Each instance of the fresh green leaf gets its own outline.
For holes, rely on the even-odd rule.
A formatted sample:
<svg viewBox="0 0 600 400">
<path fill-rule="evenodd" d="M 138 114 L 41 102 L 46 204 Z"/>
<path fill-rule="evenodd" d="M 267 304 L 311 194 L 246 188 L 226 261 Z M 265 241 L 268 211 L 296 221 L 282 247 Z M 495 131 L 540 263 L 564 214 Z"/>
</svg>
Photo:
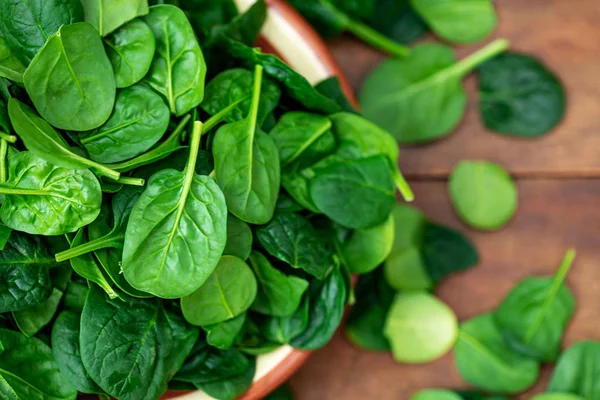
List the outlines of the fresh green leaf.
<svg viewBox="0 0 600 400">
<path fill-rule="evenodd" d="M 18 59 L 9 47 L 6 41 L 1 34 L 1 28 L 0 30 L 0 77 L 4 77 L 11 80 L 15 82 L 22 83 L 23 81 L 23 74 L 25 71 L 25 67 L 22 62 Z"/>
<path fill-rule="evenodd" d="M 308 326 L 310 314 L 309 304 L 309 300 L 307 296 L 305 296 L 303 301 L 295 312 L 291 316 L 283 317 L 279 317 L 263 316 L 259 317 L 257 322 L 261 332 L 265 337 L 269 341 L 280 344 L 289 344 L 295 338 L 305 332 Z"/>
<path fill-rule="evenodd" d="M 379 32 L 400 43 L 407 44 L 419 38 L 427 31 L 427 27 L 424 22 L 412 8 L 410 0 L 375 0 L 374 11 L 367 21 L 369 25 Z"/>
<path fill-rule="evenodd" d="M 452 392 L 447 390 L 435 389 L 427 389 L 420 391 L 411 397 L 410 400 L 461 400 L 461 398 L 456 394 Z"/>
<path fill-rule="evenodd" d="M 394 240 L 394 219 L 391 214 L 383 224 L 367 229 L 354 231 L 346 242 L 342 246 L 342 251 L 343 259 L 350 271 L 350 272 L 360 274 L 368 273 L 378 267 L 388 256 L 391 252 Z"/>
<path fill-rule="evenodd" d="M 25 336 L 30 337 L 34 335 L 51 322 L 58 309 L 60 301 L 64 292 L 54 287 L 49 298 L 42 303 L 26 309 L 24 310 L 13 312 L 13 317 L 19 329 Z"/>
<path fill-rule="evenodd" d="M 126 1 L 112 0 L 81 0 L 84 9 L 86 22 L 92 24 L 97 30 L 101 36 L 105 36 L 129 21 L 139 16 L 147 15 L 149 11 L 147 0 L 130 0 Z"/>
<path fill-rule="evenodd" d="M 76 131 L 84 131 L 96 128 L 103 124 L 109 117 L 114 105 L 116 90 L 114 74 L 109 60 L 96 30 L 87 23 L 77 23 L 62 26 L 59 31 L 50 37 L 28 67 L 23 76 L 26 90 L 37 110 L 46 121 L 57 128 Z"/>
<path fill-rule="evenodd" d="M 344 89 L 341 84 L 340 79 L 336 76 L 332 76 L 321 81 L 315 85 L 315 88 L 318 92 L 332 100 L 345 112 L 356 113 L 357 111 L 355 108 L 354 104 L 352 104 L 348 98 Z"/>
<path fill-rule="evenodd" d="M 460 161 L 451 173 L 448 184 L 450 197 L 456 211 L 463 221 L 475 228 L 486 230 L 495 230 L 501 228 L 512 218 L 516 211 L 518 199 L 517 187 L 507 171 L 499 165 L 484 161 Z"/>
<path fill-rule="evenodd" d="M 530 400 L 583 400 L 585 399 L 581 397 L 573 394 L 567 393 L 545 393 L 543 394 L 537 395 L 531 398 Z"/>
<path fill-rule="evenodd" d="M 247 260 L 252 250 L 253 237 L 251 229 L 248 225 L 231 214 L 227 214 L 227 240 L 225 248 L 223 252 L 224 255 L 228 255 L 235 256 L 243 260 Z"/>
<path fill-rule="evenodd" d="M 224 350 L 231 348 L 242 331 L 245 324 L 247 315 L 246 313 L 243 313 L 234 318 L 217 324 L 205 326 L 203 328 L 207 333 L 206 339 L 208 344 L 219 349 Z"/>
<path fill-rule="evenodd" d="M 193 325 L 204 326 L 223 322 L 239 315 L 250 308 L 257 295 L 257 282 L 249 266 L 241 259 L 231 256 L 223 256 L 212 274 L 195 292 L 181 299 L 181 306 L 185 319 Z"/>
<path fill-rule="evenodd" d="M 462 378 L 470 384 L 482 389 L 493 392 L 511 394 L 521 392 L 533 385 L 537 380 L 539 373 L 539 365 L 537 361 L 514 352 L 506 343 L 494 322 L 493 314 L 484 314 L 461 324 L 458 341 L 454 349 L 454 357 L 456 366 Z"/>
<path fill-rule="evenodd" d="M 63 299 L 63 304 L 67 309 L 75 311 L 80 313 L 83 309 L 87 295 L 89 291 L 88 285 L 75 281 L 73 281 L 68 284 Z"/>
<path fill-rule="evenodd" d="M 104 38 L 104 46 L 108 57 L 112 65 L 114 71 L 116 84 L 116 88 L 123 88 L 128 87 L 142 80 L 149 70 L 155 53 L 156 43 L 152 30 L 140 19 L 135 19 L 120 27 L 108 36 Z"/>
<path fill-rule="evenodd" d="M 486 127 L 491 130 L 505 135 L 529 138 L 541 136 L 554 128 L 564 117 L 566 109 L 566 95 L 565 90 L 559 78 L 544 65 L 533 57 L 523 54 L 510 53 L 500 55 L 482 64 L 478 70 L 479 94 L 479 106 L 482 119 Z"/>
<path fill-rule="evenodd" d="M 446 40 L 457 43 L 473 43 L 485 38 L 493 31 L 497 24 L 497 18 L 492 0 L 449 0 L 445 1 L 433 0 L 411 0 L 411 4 L 416 11 L 426 22 L 438 36 Z"/>
<path fill-rule="evenodd" d="M 561 354 L 554 369 L 547 391 L 553 393 L 555 392 L 570 393 L 578 395 L 585 400 L 594 400 L 600 396 L 600 382 L 597 378 L 600 371 L 600 343 L 593 341 L 582 341 L 574 345 Z"/>
<path fill-rule="evenodd" d="M 566 328 L 575 311 L 575 301 L 573 295 L 564 282 L 575 258 L 575 251 L 571 248 L 567 253 L 554 277 L 542 278 L 529 278 L 522 281 L 507 295 L 495 314 L 495 321 L 510 347 L 515 351 L 532 358 L 542 361 L 554 361 L 559 354 L 563 335 Z"/>
</svg>

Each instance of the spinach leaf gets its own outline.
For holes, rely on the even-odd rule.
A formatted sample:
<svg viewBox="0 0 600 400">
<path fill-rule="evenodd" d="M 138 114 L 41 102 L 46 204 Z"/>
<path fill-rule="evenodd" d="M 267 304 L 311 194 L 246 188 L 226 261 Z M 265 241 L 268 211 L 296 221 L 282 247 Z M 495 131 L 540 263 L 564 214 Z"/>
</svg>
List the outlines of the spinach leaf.
<svg viewBox="0 0 600 400">
<path fill-rule="evenodd" d="M 188 162 L 183 172 L 170 169 L 163 170 L 153 175 L 146 188 L 132 210 L 126 230 L 123 255 L 123 272 L 127 280 L 135 289 L 150 293 L 163 298 L 178 298 L 191 294 L 205 282 L 214 270 L 225 247 L 227 237 L 226 232 L 227 209 L 223 195 L 216 183 L 207 176 L 201 176 L 194 173 L 201 138 L 202 124 L 195 121 L 190 144 L 190 153 Z M 202 248 L 203 252 L 193 251 Z"/>
<path fill-rule="evenodd" d="M 391 214 L 384 223 L 369 229 L 359 230 L 354 231 L 348 239 L 341 247 L 341 252 L 343 256 L 343 261 L 350 271 L 350 272 L 360 274 L 368 273 L 378 267 L 388 256 L 391 252 L 394 240 L 394 220 Z"/>
<path fill-rule="evenodd" d="M 530 399 L 532 400 L 585 400 L 581 397 L 573 394 L 565 393 L 543 393 L 545 394 L 540 394 L 535 396 Z"/>
<path fill-rule="evenodd" d="M 62 311 L 53 325 L 51 338 L 52 344 L 52 352 L 60 371 L 79 392 L 87 393 L 100 394 L 104 393 L 101 388 L 91 379 L 83 364 L 80 352 L 80 324 L 81 314 L 71 311 Z"/>
<path fill-rule="evenodd" d="M 317 349 L 327 344 L 335 332 L 341 320 L 346 303 L 348 290 L 345 278 L 341 270 L 337 268 L 323 281 L 313 280 L 309 289 L 310 294 L 309 307 L 309 322 L 307 328 L 299 335 L 293 338 L 290 343 L 293 347 L 304 350 L 312 350 Z"/>
<path fill-rule="evenodd" d="M 76 131 L 85 131 L 100 127 L 108 118 L 113 108 L 116 90 L 114 74 L 110 63 L 97 32 L 92 26 L 86 23 L 77 23 L 62 26 L 59 31 L 50 37 L 28 67 L 23 76 L 26 90 L 37 110 L 46 121 L 57 128 Z"/>
<path fill-rule="evenodd" d="M 34 111 L 26 105 L 20 102 L 14 98 L 10 98 L 8 102 L 8 109 L 10 120 L 15 131 L 23 141 L 27 149 L 39 157 L 61 167 L 73 169 L 82 169 L 93 168 L 99 173 L 107 176 L 114 180 L 118 180 L 120 176 L 119 172 L 83 157 L 77 154 L 70 149 L 64 139 L 43 119 L 36 115 Z"/>
<path fill-rule="evenodd" d="M 257 282 L 249 266 L 241 259 L 231 256 L 223 256 L 212 274 L 195 292 L 181 299 L 181 306 L 185 319 L 193 325 L 204 326 L 224 322 L 241 314 L 250 308 L 257 295 Z"/>
<path fill-rule="evenodd" d="M 216 42 L 218 45 L 218 36 L 224 36 L 240 42 L 248 46 L 253 46 L 257 41 L 262 28 L 267 17 L 267 8 L 265 0 L 255 0 L 244 13 L 238 15 L 226 24 L 215 26 L 212 30 L 206 46 L 211 48 Z"/>
<path fill-rule="evenodd" d="M 454 357 L 456 366 L 462 378 L 470 384 L 482 389 L 493 392 L 511 394 L 521 392 L 533 385 L 537 380 L 539 373 L 539 365 L 537 361 L 514 352 L 506 343 L 494 322 L 493 314 L 484 314 L 461 324 L 458 341 L 454 349 Z"/>
<path fill-rule="evenodd" d="M 458 43 L 473 43 L 483 39 L 493 31 L 497 24 L 497 19 L 492 0 L 451 0 L 447 1 L 427 0 L 411 0 L 411 3 L 416 12 L 421 16 L 437 35 L 446 40 Z"/>
<path fill-rule="evenodd" d="M 480 66 L 477 73 L 479 85 L 479 107 L 482 120 L 487 128 L 496 132 L 507 135 L 527 138 L 540 136 L 551 130 L 564 118 L 566 107 L 566 95 L 565 90 L 559 78 L 539 61 L 532 57 L 524 54 L 509 53 L 500 55 L 488 61 Z"/>
<path fill-rule="evenodd" d="M 253 68 L 257 65 L 262 66 L 266 75 L 267 75 L 281 84 L 287 94 L 309 110 L 330 114 L 340 110 L 339 106 L 334 102 L 321 94 L 301 75 L 282 61 L 277 56 L 262 53 L 259 49 L 252 48 L 234 40 L 223 37 L 219 41 L 219 45 L 228 56 L 241 63 L 248 68 Z"/>
<path fill-rule="evenodd" d="M 269 254 L 288 264 L 293 268 L 299 268 L 320 279 L 324 279 L 333 267 L 332 253 L 328 248 L 326 241 L 319 237 L 315 229 L 310 222 L 300 215 L 293 213 L 276 214 L 269 223 L 256 229 L 256 236 L 261 244 Z"/>
<path fill-rule="evenodd" d="M 522 281 L 507 295 L 495 314 L 495 320 L 498 327 L 513 350 L 529 357 L 542 361 L 553 361 L 559 355 L 562 337 L 567 326 L 575 311 L 575 301 L 573 295 L 564 282 L 575 258 L 575 251 L 571 248 L 567 253 L 554 277 L 550 278 L 529 278 Z"/>
<path fill-rule="evenodd" d="M 11 80 L 15 82 L 22 83 L 23 81 L 23 74 L 25 71 L 25 67 L 22 62 L 18 59 L 9 47 L 6 41 L 2 36 L 1 29 L 1 24 L 0 27 L 0 77 L 4 77 Z"/>
<path fill-rule="evenodd" d="M 600 371 L 600 343 L 591 341 L 582 341 L 574 345 L 562 353 L 554 369 L 547 391 L 552 393 L 557 392 L 572 393 L 580 396 L 585 400 L 592 400 L 600 397 L 600 383 L 597 378 Z"/>
<path fill-rule="evenodd" d="M 237 217 L 246 222 L 256 224 L 263 224 L 269 221 L 273 215 L 280 185 L 280 168 L 277 148 L 272 138 L 260 130 L 257 123 L 263 68 L 257 65 L 254 77 L 254 84 L 252 101 L 249 114 L 245 119 L 221 126 L 215 135 L 212 150 L 215 163 L 215 173 L 216 179 L 224 193 L 229 211 Z"/>
<path fill-rule="evenodd" d="M 242 374 L 225 379 L 199 384 L 198 383 L 197 388 L 212 397 L 221 400 L 233 400 L 248 390 L 252 384 L 256 371 L 256 359 L 252 357 L 249 368 L 245 370 Z"/>
<path fill-rule="evenodd" d="M 427 27 L 424 22 L 414 10 L 410 3 L 410 0 L 375 0 L 373 13 L 367 18 L 367 23 L 379 32 L 396 41 L 404 44 L 409 43 L 419 38 L 427 31 Z"/>
<path fill-rule="evenodd" d="M 108 57 L 112 65 L 114 71 L 116 84 L 116 88 L 123 88 L 128 87 L 142 80 L 149 70 L 155 53 L 156 43 L 152 30 L 141 19 L 135 19 L 122 26 L 104 39 L 104 46 Z"/>
<path fill-rule="evenodd" d="M 253 238 L 251 228 L 244 222 L 229 213 L 227 216 L 227 239 L 225 248 L 223 252 L 224 255 L 228 255 L 235 256 L 243 260 L 248 259 L 252 250 Z"/>
<path fill-rule="evenodd" d="M 5 225 L 13 229 L 33 234 L 48 235 L 58 235 L 74 231 L 92 222 L 99 214 L 102 195 L 98 181 L 91 171 L 81 170 L 76 173 L 72 170 L 55 166 L 38 157 L 30 152 L 19 152 L 10 158 L 9 173 L 10 179 L 5 183 L 0 185 L 0 192 L 4 197 L 0 211 L 0 217 Z"/>
<path fill-rule="evenodd" d="M 233 19 L 239 15 L 238 7 L 233 0 L 185 0 L 180 2 L 180 7 L 184 9 L 200 41 L 203 46 L 209 39 L 213 38 L 212 32 L 219 30 L 219 27 L 231 23 Z"/>
<path fill-rule="evenodd" d="M 283 115 L 273 129 L 271 130 L 270 135 L 274 140 L 279 150 L 281 165 L 286 166 L 302 156 L 303 159 L 315 157 L 314 151 L 310 150 L 315 147 L 319 148 L 319 142 L 328 138 L 323 138 L 324 135 L 331 135 L 331 128 L 332 124 L 329 118 L 315 114 L 303 112 L 288 112 Z"/>
<path fill-rule="evenodd" d="M 112 0 L 81 0 L 85 15 L 85 20 L 96 28 L 102 37 L 109 34 L 113 31 L 134 18 L 148 14 L 149 10 L 147 0 L 130 0 L 126 1 Z"/>
<path fill-rule="evenodd" d="M 22 310 L 43 303 L 52 294 L 52 285 L 48 269 L 56 264 L 54 257 L 50 256 L 38 237 L 23 234 L 19 232 L 13 232 L 5 247 L 0 253 L 0 313 Z"/>
<path fill-rule="evenodd" d="M 296 311 L 291 316 L 283 317 L 261 316 L 257 318 L 257 323 L 260 333 L 269 341 L 280 344 L 288 344 L 296 337 L 305 332 L 308 326 L 310 314 L 309 300 L 306 295 Z"/>
<path fill-rule="evenodd" d="M 388 313 L 384 329 L 384 334 L 390 343 L 394 359 L 398 362 L 419 364 L 430 362 L 441 357 L 453 347 L 457 339 L 458 333 L 458 323 L 456 315 L 447 305 L 429 293 L 423 292 L 415 292 L 411 293 L 400 293 L 396 295 Z"/>
<path fill-rule="evenodd" d="M 335 160 L 325 167 L 317 170 L 309 188 L 311 197 L 316 207 L 332 220 L 345 227 L 356 229 L 367 229 L 383 223 L 387 218 L 396 203 L 394 192 L 394 183 L 389 164 L 389 160 L 382 155 L 354 160 Z"/>
<path fill-rule="evenodd" d="M 80 348 L 83 364 L 89 375 L 105 392 L 121 400 L 157 398 L 167 389 L 167 383 L 182 365 L 198 337 L 199 331 L 185 323 L 183 319 L 158 300 L 141 300 L 125 296 L 120 299 L 110 299 L 98 288 L 91 286 L 81 318 Z"/>
<path fill-rule="evenodd" d="M 66 309 L 75 311 L 80 313 L 83 309 L 87 295 L 89 291 L 89 287 L 87 283 L 86 284 L 76 281 L 71 281 L 68 285 L 65 292 L 63 299 L 63 304 Z"/>
<path fill-rule="evenodd" d="M 315 85 L 315 89 L 320 93 L 325 96 L 334 101 L 343 111 L 353 113 L 357 112 L 353 104 L 351 104 L 345 93 L 337 76 L 332 76 L 321 81 Z"/>
<path fill-rule="evenodd" d="M 160 140 L 166 131 L 169 123 L 170 117 L 169 109 L 159 95 L 148 87 L 137 85 L 119 91 L 116 98 L 114 110 L 107 122 L 97 129 L 92 131 L 83 133 L 80 137 L 81 143 L 86 149 L 93 160 L 106 164 L 126 160 L 141 154 L 149 149 Z"/>
<path fill-rule="evenodd" d="M 156 50 L 149 73 L 146 78 L 151 87 L 164 97 L 172 113 L 178 116 L 183 115 L 201 103 L 204 95 L 204 83 L 206 72 L 206 66 L 202 51 L 199 46 L 193 30 L 183 11 L 177 7 L 170 5 L 159 5 L 150 7 L 150 13 L 143 19 L 152 30 L 156 39 Z"/>
<path fill-rule="evenodd" d="M 224 350 L 231 348 L 240 334 L 242 332 L 246 322 L 247 313 L 243 313 L 234 318 L 220 323 L 206 326 L 202 328 L 207 332 L 206 339 L 208 344 L 219 349 Z"/>
<path fill-rule="evenodd" d="M 101 270 L 96 260 L 92 254 L 84 254 L 77 256 L 70 259 L 70 263 L 73 269 L 79 275 L 87 280 L 95 283 L 104 290 L 111 299 L 119 297 L 119 294 L 114 290 Z M 85 245 L 87 237 L 86 237 L 84 229 L 80 229 L 71 242 L 71 248 L 76 248 Z"/>
<path fill-rule="evenodd" d="M 224 119 L 227 122 L 234 122 L 242 120 L 249 114 L 251 106 L 254 81 L 253 74 L 250 70 L 237 68 L 222 72 L 212 79 L 206 86 L 204 99 L 201 105 L 202 109 L 211 115 L 215 115 L 231 104 L 237 103 Z M 260 90 L 260 99 L 258 109 L 257 123 L 260 125 L 265 120 L 266 116 L 274 110 L 279 103 L 281 95 L 281 90 L 272 80 L 264 78 Z"/>
<path fill-rule="evenodd" d="M 461 400 L 459 396 L 451 391 L 438 389 L 426 389 L 420 391 L 411 397 L 410 400 Z"/>
<path fill-rule="evenodd" d="M 472 227 L 485 230 L 495 230 L 500 228 L 510 220 L 516 212 L 518 199 L 517 187 L 506 170 L 499 165 L 484 161 L 460 161 L 453 170 L 449 178 L 448 187 L 451 200 L 455 209 L 462 220 Z"/>
<path fill-rule="evenodd" d="M 367 78 L 360 92 L 360 104 L 365 117 L 369 119 L 391 134 L 402 143 L 426 143 L 440 138 L 450 133 L 460 122 L 466 105 L 466 95 L 460 83 L 461 79 L 474 68 L 505 50 L 509 46 L 505 40 L 498 40 L 456 63 L 452 48 L 439 44 L 425 44 L 417 46 L 413 49 L 410 56 L 404 59 L 391 59 L 384 62 Z"/>
<path fill-rule="evenodd" d="M 455 393 L 459 395 L 462 400 L 510 400 L 509 398 L 502 396 L 482 394 L 483 393 L 472 391 L 465 391 L 459 390 L 461 391 L 455 391 Z"/>
<path fill-rule="evenodd" d="M 27 338 L 23 334 L 5 329 L 0 329 L 0 341 L 4 350 L 0 352 L 0 378 L 2 385 L 0 392 L 3 397 L 11 399 L 68 400 L 75 400 L 77 396 L 77 391 L 71 384 L 66 376 L 62 375 L 53 356 L 50 348 L 39 339 L 34 337 Z"/>
<path fill-rule="evenodd" d="M 406 47 L 390 39 L 362 22 L 358 19 L 348 15 L 347 11 L 355 13 L 357 9 L 340 9 L 340 7 L 348 3 L 332 0 L 290 0 L 290 2 L 323 36 L 336 36 L 346 31 L 351 33 L 372 46 L 395 56 L 404 57 L 410 52 Z M 363 11 L 362 14 L 371 14 Z"/>
<path fill-rule="evenodd" d="M 390 343 L 383 333 L 387 315 L 390 307 L 394 298 L 395 292 L 393 288 L 389 286 L 383 276 L 383 270 L 380 268 L 376 270 L 361 276 L 355 289 L 356 303 L 352 309 L 345 323 L 345 332 L 347 337 L 354 345 L 367 350 L 376 351 L 387 351 L 391 350 Z"/>
<path fill-rule="evenodd" d="M 48 37 L 58 31 L 61 26 L 83 21 L 83 10 L 78 0 L 57 0 L 35 1 L 8 0 L 0 2 L 0 36 L 4 38 L 8 47 L 24 66 L 28 65 L 45 43 Z"/>
<path fill-rule="evenodd" d="M 272 266 L 268 259 L 261 253 L 254 251 L 251 255 L 249 261 L 259 284 L 259 289 L 251 309 L 256 312 L 272 316 L 281 317 L 291 316 L 298 308 L 302 300 L 304 294 L 309 285 L 308 281 L 291 275 L 287 276 L 276 268 Z"/>
</svg>

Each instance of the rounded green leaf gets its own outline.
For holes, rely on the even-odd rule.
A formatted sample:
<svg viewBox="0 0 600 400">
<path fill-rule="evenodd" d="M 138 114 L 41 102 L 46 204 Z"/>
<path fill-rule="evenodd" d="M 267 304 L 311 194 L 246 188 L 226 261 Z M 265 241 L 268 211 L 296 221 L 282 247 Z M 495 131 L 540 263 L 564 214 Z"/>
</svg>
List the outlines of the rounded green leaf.
<svg viewBox="0 0 600 400">
<path fill-rule="evenodd" d="M 561 355 L 555 367 L 547 390 L 548 392 L 569 393 L 575 394 L 580 396 L 586 400 L 594 400 L 600 397 L 600 382 L 597 378 L 600 371 L 600 343 L 595 341 L 583 341 L 573 345 Z"/>
<path fill-rule="evenodd" d="M 115 103 L 115 107 L 108 121 L 96 130 L 83 133 L 80 137 L 81 143 L 86 149 L 93 160 L 103 163 L 121 162 L 143 153 L 159 141 L 166 131 L 170 120 L 170 113 L 167 106 L 158 94 L 148 87 L 137 85 L 119 90 Z"/>
<path fill-rule="evenodd" d="M 461 400 L 462 398 L 458 395 L 452 392 L 447 390 L 433 389 L 427 389 L 419 392 L 412 396 L 409 400 Z"/>
<path fill-rule="evenodd" d="M 421 16 L 437 35 L 448 41 L 459 43 L 472 43 L 483 39 L 493 31 L 497 23 L 497 19 L 492 0 L 447 0 L 443 1 L 435 0 L 411 0 L 411 3 L 416 12 Z"/>
<path fill-rule="evenodd" d="M 409 247 L 404 250 L 393 253 L 385 260 L 384 268 L 385 278 L 389 285 L 397 290 L 410 291 L 428 290 L 432 288 L 434 283 L 425 266 L 422 257 L 420 249 L 416 247 Z"/>
<path fill-rule="evenodd" d="M 467 321 L 461 325 L 458 341 L 454 350 L 454 357 L 456 366 L 463 379 L 472 385 L 487 391 L 512 394 L 521 392 L 533 385 L 537 380 L 539 373 L 539 365 L 537 361 L 514 352 L 506 343 L 502 335 L 496 326 L 492 314 L 485 314 Z"/>
<path fill-rule="evenodd" d="M 541 394 L 533 397 L 529 400 L 587 400 L 582 397 L 573 394 L 567 393 L 544 393 L 546 394 Z"/>
<path fill-rule="evenodd" d="M 247 310 L 255 299 L 257 294 L 257 281 L 249 266 L 242 260 L 233 256 L 223 256 L 214 271 L 202 286 L 190 295 L 181 299 L 181 306 L 185 318 L 190 324 L 201 326 L 219 323 L 234 318 Z"/>
<path fill-rule="evenodd" d="M 227 214 L 227 239 L 225 248 L 223 252 L 224 255 L 232 255 L 244 260 L 248 259 L 252 250 L 253 236 L 249 225 L 231 214 Z"/>
<path fill-rule="evenodd" d="M 114 73 L 97 31 L 89 23 L 77 23 L 62 26 L 58 32 L 50 37 L 44 46 L 35 57 L 25 72 L 24 77 L 25 88 L 40 115 L 50 124 L 61 129 L 77 131 L 85 131 L 99 127 L 108 119 L 113 108 L 116 92 Z"/>
<path fill-rule="evenodd" d="M 107 35 L 128 21 L 139 16 L 148 14 L 148 0 L 129 0 L 125 1 L 113 0 L 81 0 L 85 14 L 85 20 L 91 24 L 97 29 L 101 36 Z"/>
<path fill-rule="evenodd" d="M 397 362 L 408 363 L 424 363 L 432 361 L 442 356 L 450 350 L 456 341 L 458 330 L 458 322 L 455 314 L 447 305 L 428 293 L 420 292 L 416 293 L 401 293 L 396 296 L 388 313 L 384 329 L 384 333 L 391 345 L 393 357 Z"/>
<path fill-rule="evenodd" d="M 342 246 L 342 254 L 350 272 L 354 273 L 363 274 L 371 271 L 379 266 L 391 252 L 394 239 L 394 220 L 391 214 L 384 223 L 369 229 L 354 231 L 350 237 Z"/>
<path fill-rule="evenodd" d="M 108 57 L 113 67 L 117 88 L 123 88 L 128 87 L 140 81 L 146 75 L 150 68 L 154 56 L 156 43 L 152 30 L 141 19 L 135 19 L 124 25 L 104 39 L 104 46 Z"/>
<path fill-rule="evenodd" d="M 509 53 L 501 55 L 482 64 L 478 71 L 479 93 L 479 107 L 482 119 L 487 128 L 496 132 L 511 136 L 524 137 L 538 137 L 553 129 L 564 117 L 566 109 L 566 93 L 560 79 L 543 64 L 534 58 L 524 54 Z"/>
<path fill-rule="evenodd" d="M 507 171 L 499 165 L 490 162 L 480 161 L 461 161 L 454 169 L 450 177 L 448 190 L 455 209 L 464 222 L 476 228 L 484 230 L 493 230 L 498 229 L 508 222 L 516 212 L 518 200 L 517 187 Z"/>
</svg>

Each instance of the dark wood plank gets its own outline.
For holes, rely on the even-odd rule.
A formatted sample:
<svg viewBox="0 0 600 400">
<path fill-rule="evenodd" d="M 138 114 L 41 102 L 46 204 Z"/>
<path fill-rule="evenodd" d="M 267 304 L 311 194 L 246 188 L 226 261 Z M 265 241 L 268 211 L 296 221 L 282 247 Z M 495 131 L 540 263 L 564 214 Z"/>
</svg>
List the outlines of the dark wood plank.
<svg viewBox="0 0 600 400">
<path fill-rule="evenodd" d="M 409 176 L 446 176 L 458 161 L 465 158 L 482 159 L 498 162 L 508 167 L 512 173 L 521 176 L 600 176 L 600 157 L 596 154 L 600 146 L 600 87 L 597 76 L 600 63 L 600 3 L 596 0 L 500 0 L 496 2 L 501 22 L 493 37 L 507 38 L 511 41 L 513 50 L 533 54 L 541 59 L 562 78 L 567 89 L 569 106 L 567 117 L 555 131 L 540 140 L 521 140 L 509 138 L 487 132 L 480 122 L 477 107 L 476 83 L 473 75 L 464 83 L 469 92 L 468 110 L 458 130 L 444 140 L 429 146 L 403 149 L 401 156 L 401 168 Z M 331 42 L 331 49 L 357 91 L 365 76 L 383 59 L 382 55 L 351 38 L 343 38 Z M 463 57 L 483 44 L 458 48 L 458 54 Z"/>
<path fill-rule="evenodd" d="M 568 247 L 576 247 L 578 255 L 568 281 L 576 296 L 577 313 L 568 330 L 565 341 L 567 345 L 583 339 L 600 340 L 598 296 L 600 292 L 600 215 L 598 208 L 600 196 L 600 180 L 522 180 L 518 182 L 520 203 L 517 215 L 502 231 L 493 233 L 476 232 L 462 225 L 455 215 L 448 200 L 445 182 L 413 182 L 417 200 L 416 205 L 432 218 L 467 233 L 474 241 L 481 255 L 481 263 L 477 268 L 455 275 L 440 285 L 437 294 L 455 310 L 459 319 L 463 320 L 495 308 L 517 281 L 531 275 L 550 275 L 556 269 Z M 435 363 L 424 365 L 401 365 L 394 363 L 389 354 L 370 353 L 353 348 L 339 333 L 326 348 L 315 353 L 308 362 L 291 381 L 299 399 L 339 400 L 390 399 L 406 400 L 419 389 L 430 387 L 460 387 L 464 386 L 453 364 L 451 353 Z M 536 388 L 538 392 L 543 390 L 546 379 L 542 379 Z"/>
</svg>

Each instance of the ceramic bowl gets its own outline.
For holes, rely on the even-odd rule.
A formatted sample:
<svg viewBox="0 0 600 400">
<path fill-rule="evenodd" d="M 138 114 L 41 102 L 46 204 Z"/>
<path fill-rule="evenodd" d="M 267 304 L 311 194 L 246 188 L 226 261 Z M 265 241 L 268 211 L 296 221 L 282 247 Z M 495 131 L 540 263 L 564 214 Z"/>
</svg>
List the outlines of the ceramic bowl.
<svg viewBox="0 0 600 400">
<path fill-rule="evenodd" d="M 267 0 L 268 8 L 268 16 L 258 44 L 264 51 L 276 54 L 301 74 L 313 85 L 331 76 L 337 76 L 346 95 L 353 101 L 353 96 L 350 86 L 321 38 L 299 14 L 283 0 Z M 306 362 L 310 352 L 296 350 L 288 346 L 283 346 L 272 352 L 258 357 L 256 373 L 253 385 L 240 399 L 247 400 L 256 400 L 261 399 L 282 384 Z M 162 399 L 193 400 L 208 400 L 213 399 L 202 392 L 180 392 L 170 391 Z M 257 0 L 235 0 L 241 13 L 246 10 Z"/>
</svg>

